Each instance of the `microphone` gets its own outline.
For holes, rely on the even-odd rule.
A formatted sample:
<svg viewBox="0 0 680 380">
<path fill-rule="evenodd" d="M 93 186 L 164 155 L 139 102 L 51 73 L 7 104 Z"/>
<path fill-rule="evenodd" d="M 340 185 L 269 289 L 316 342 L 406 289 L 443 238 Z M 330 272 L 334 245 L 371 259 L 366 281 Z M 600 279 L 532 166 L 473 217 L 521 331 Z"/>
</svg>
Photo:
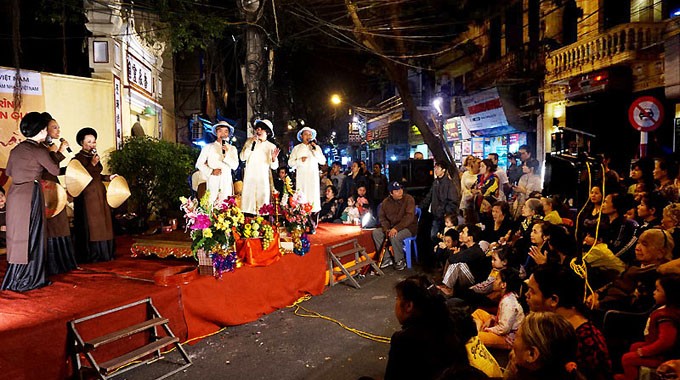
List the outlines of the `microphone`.
<svg viewBox="0 0 680 380">
<path fill-rule="evenodd" d="M 91 151 L 91 152 L 93 155 L 97 155 L 97 151 L 96 148 L 93 148 Z"/>
<path fill-rule="evenodd" d="M 251 152 L 254 151 L 256 143 L 256 140 L 254 140 L 251 147 Z"/>
<path fill-rule="evenodd" d="M 225 154 L 226 154 L 226 147 L 227 141 L 226 139 L 222 139 L 222 153 Z"/>
<path fill-rule="evenodd" d="M 312 150 L 316 149 L 316 141 L 314 140 L 312 140 L 311 139 L 310 144 L 312 148 Z"/>
<path fill-rule="evenodd" d="M 72 153 L 72 152 L 71 148 L 67 146 L 66 150 L 67 150 L 68 153 Z M 65 140 L 64 138 L 60 138 L 59 141 L 63 143 Z"/>
</svg>

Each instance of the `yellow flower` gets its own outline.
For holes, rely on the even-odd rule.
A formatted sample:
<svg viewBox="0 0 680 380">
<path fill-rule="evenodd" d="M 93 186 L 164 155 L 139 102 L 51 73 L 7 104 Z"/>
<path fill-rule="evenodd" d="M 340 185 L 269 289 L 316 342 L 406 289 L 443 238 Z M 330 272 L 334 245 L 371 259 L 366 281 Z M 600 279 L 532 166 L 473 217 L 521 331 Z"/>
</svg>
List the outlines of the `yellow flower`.
<svg viewBox="0 0 680 380">
<path fill-rule="evenodd" d="M 210 228 L 206 228 L 202 230 L 203 237 L 207 238 L 211 238 L 213 235 L 212 230 Z"/>
</svg>

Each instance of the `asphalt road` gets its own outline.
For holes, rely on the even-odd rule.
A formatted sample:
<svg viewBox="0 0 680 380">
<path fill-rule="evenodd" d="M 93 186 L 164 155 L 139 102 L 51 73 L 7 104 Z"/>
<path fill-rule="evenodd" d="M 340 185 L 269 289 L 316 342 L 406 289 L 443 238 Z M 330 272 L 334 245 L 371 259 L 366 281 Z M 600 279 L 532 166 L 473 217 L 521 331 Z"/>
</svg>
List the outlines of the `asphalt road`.
<svg viewBox="0 0 680 380">
<path fill-rule="evenodd" d="M 361 337 L 327 320 L 296 315 L 295 308 L 285 308 L 264 316 L 256 321 L 244 325 L 228 327 L 221 332 L 185 348 L 194 363 L 191 367 L 171 377 L 171 379 L 292 379 L 315 379 L 334 380 L 357 379 L 364 375 L 382 379 L 389 349 L 389 344 Z M 394 285 L 404 278 L 417 272 L 413 270 L 396 271 L 389 267 L 383 276 L 369 275 L 359 281 L 361 288 L 357 289 L 343 283 L 328 289 L 322 294 L 299 304 L 309 310 L 341 322 L 351 328 L 380 336 L 389 337 L 400 328 L 394 313 L 395 292 Z M 151 379 L 159 376 L 173 367 L 168 361 L 180 362 L 180 355 L 172 351 L 163 360 L 134 369 L 116 378 L 121 379 Z M 307 312 L 299 309 L 298 314 Z"/>
</svg>

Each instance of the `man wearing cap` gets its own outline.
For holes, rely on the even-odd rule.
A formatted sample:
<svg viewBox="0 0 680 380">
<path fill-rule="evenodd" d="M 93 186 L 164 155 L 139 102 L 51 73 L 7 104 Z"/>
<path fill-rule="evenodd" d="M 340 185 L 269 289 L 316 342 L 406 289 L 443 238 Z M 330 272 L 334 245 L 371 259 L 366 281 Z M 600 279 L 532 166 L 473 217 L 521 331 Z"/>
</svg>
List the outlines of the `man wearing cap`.
<svg viewBox="0 0 680 380">
<path fill-rule="evenodd" d="M 270 182 L 271 174 L 270 170 L 276 170 L 279 165 L 277 157 L 280 151 L 275 145 L 267 140 L 268 135 L 273 135 L 273 124 L 268 120 L 256 120 L 254 124 L 254 136 L 248 139 L 244 145 L 239 157 L 246 163 L 243 180 L 243 190 L 241 204 L 241 208 L 244 213 L 253 214 L 258 214 L 260 208 L 264 205 L 270 203 L 270 196 L 272 186 Z"/>
<path fill-rule="evenodd" d="M 389 195 L 380 205 L 379 218 L 381 228 L 377 228 L 373 231 L 372 236 L 377 250 L 381 246 L 384 239 L 388 237 L 393 248 L 394 259 L 388 257 L 383 260 L 383 267 L 393 262 L 395 270 L 402 270 L 406 267 L 403 244 L 404 239 L 408 237 L 415 236 L 417 232 L 417 220 L 415 216 L 415 201 L 413 197 L 407 194 L 405 194 L 400 182 L 394 181 L 388 185 Z"/>
<path fill-rule="evenodd" d="M 222 201 L 233 194 L 233 184 L 231 171 L 237 169 L 239 164 L 237 149 L 228 142 L 229 138 L 233 133 L 234 128 L 225 121 L 220 121 L 213 126 L 213 133 L 217 137 L 216 141 L 203 147 L 196 163 L 196 167 L 205 179 L 210 202 Z"/>
<path fill-rule="evenodd" d="M 310 225 L 310 233 L 314 233 L 318 223 L 318 213 L 321 209 L 321 200 L 319 174 L 319 165 L 324 164 L 326 160 L 321 148 L 315 142 L 317 133 L 313 128 L 305 127 L 298 132 L 297 137 L 301 143 L 294 147 L 289 157 L 288 164 L 296 173 L 296 190 L 300 191 L 305 195 L 307 200 L 312 206 L 312 213 L 309 219 Z"/>
</svg>

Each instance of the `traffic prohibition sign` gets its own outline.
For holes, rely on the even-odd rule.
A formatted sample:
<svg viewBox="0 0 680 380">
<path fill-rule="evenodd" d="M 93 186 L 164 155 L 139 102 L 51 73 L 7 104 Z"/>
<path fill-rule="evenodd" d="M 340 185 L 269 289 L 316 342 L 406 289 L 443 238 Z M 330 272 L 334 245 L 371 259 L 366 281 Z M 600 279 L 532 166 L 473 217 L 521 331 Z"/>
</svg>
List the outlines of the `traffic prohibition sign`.
<svg viewBox="0 0 680 380">
<path fill-rule="evenodd" d="M 643 132 L 648 132 L 653 131 L 659 127 L 663 121 L 664 113 L 663 106 L 659 100 L 651 96 L 644 96 L 636 99 L 630 106 L 628 114 L 631 125 L 637 130 Z"/>
</svg>

